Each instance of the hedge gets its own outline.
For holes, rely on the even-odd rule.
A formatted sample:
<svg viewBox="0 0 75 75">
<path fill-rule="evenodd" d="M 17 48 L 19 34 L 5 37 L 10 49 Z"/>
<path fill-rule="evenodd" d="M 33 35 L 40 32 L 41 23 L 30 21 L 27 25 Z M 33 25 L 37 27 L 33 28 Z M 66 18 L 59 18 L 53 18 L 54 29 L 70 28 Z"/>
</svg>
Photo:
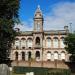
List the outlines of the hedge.
<svg viewBox="0 0 75 75">
<path fill-rule="evenodd" d="M 71 71 L 68 69 L 57 69 L 49 68 L 37 67 L 20 67 L 14 66 L 13 68 L 13 72 L 16 74 L 24 74 L 28 72 L 34 72 L 34 75 L 71 75 Z"/>
</svg>

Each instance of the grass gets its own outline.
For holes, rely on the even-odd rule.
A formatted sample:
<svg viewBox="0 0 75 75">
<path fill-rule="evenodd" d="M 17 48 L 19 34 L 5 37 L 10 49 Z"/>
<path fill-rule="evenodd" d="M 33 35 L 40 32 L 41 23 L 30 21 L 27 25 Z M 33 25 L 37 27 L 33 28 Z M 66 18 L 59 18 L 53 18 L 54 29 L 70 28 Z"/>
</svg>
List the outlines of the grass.
<svg viewBox="0 0 75 75">
<path fill-rule="evenodd" d="M 11 75 L 26 75 L 24 74 L 17 74 L 12 72 Z"/>
<path fill-rule="evenodd" d="M 12 73 L 12 75 L 26 75 L 24 74 L 18 74 Z"/>
</svg>

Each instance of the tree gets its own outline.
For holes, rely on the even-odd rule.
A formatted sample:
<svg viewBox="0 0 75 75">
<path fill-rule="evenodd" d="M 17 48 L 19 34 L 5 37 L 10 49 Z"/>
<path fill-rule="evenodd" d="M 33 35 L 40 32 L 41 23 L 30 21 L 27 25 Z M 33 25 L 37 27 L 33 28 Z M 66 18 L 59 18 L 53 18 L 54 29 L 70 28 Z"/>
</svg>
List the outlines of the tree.
<svg viewBox="0 0 75 75">
<path fill-rule="evenodd" d="M 67 52 L 71 54 L 70 60 L 73 61 L 75 61 L 75 33 L 72 33 L 68 34 L 69 35 L 65 38 L 65 42 L 64 42 L 66 45 L 65 49 L 67 50 L 65 51 L 69 51 Z"/>
<path fill-rule="evenodd" d="M 16 24 L 18 20 L 18 15 L 19 17 L 18 12 L 19 8 L 20 0 L 0 0 L 0 60 L 1 62 L 0 63 L 5 63 L 9 56 L 12 44 L 13 41 L 16 35 L 16 31 L 14 29 L 15 22 Z"/>
</svg>

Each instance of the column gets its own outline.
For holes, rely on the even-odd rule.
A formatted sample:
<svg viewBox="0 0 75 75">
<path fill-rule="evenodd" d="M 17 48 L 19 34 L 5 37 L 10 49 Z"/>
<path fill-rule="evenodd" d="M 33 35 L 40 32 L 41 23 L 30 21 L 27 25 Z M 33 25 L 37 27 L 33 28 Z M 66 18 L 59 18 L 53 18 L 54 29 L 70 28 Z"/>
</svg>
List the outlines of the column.
<svg viewBox="0 0 75 75">
<path fill-rule="evenodd" d="M 24 52 L 26 53 L 25 56 L 25 61 L 28 61 L 28 52 Z"/>
<path fill-rule="evenodd" d="M 53 48 L 53 39 L 51 39 L 51 48 Z"/>
<path fill-rule="evenodd" d="M 18 61 L 22 60 L 22 56 L 20 52 L 18 55 Z"/>
</svg>

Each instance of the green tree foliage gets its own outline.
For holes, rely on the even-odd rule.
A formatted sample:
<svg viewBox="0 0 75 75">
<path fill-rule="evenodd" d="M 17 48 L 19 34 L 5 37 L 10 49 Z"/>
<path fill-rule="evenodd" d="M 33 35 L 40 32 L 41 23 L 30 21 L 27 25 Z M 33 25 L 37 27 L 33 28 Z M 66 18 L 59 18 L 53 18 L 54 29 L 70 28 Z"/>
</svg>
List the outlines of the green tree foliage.
<svg viewBox="0 0 75 75">
<path fill-rule="evenodd" d="M 66 45 L 65 50 L 66 48 L 66 52 L 67 51 L 71 54 L 72 54 L 70 58 L 71 61 L 75 61 L 75 33 L 72 33 L 68 34 L 69 35 L 65 38 L 65 42 L 64 42 Z"/>
<path fill-rule="evenodd" d="M 19 8 L 20 0 L 0 0 L 0 59 L 1 63 L 4 63 L 8 58 L 10 51 L 12 43 L 16 35 L 16 33 L 14 29 L 15 22 L 16 24 L 18 20 L 18 12 Z"/>
</svg>

